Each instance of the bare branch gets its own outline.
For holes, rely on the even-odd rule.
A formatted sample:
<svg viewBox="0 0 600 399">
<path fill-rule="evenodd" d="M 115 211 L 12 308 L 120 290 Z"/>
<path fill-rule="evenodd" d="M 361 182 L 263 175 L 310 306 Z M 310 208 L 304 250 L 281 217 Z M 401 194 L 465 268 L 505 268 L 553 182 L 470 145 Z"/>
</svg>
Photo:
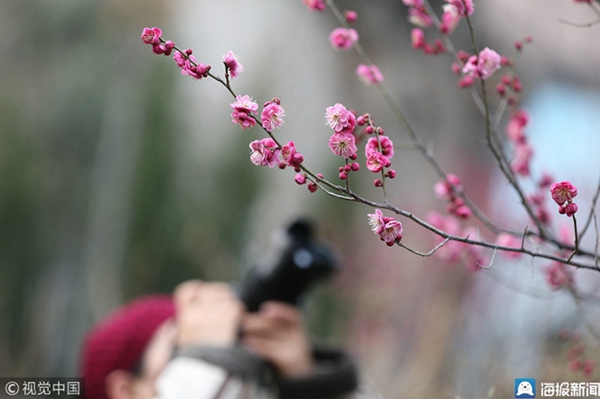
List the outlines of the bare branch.
<svg viewBox="0 0 600 399">
<path fill-rule="evenodd" d="M 446 239 L 431 250 L 429 252 L 425 253 L 414 250 L 403 244 L 402 242 L 398 243 L 399 246 L 403 248 L 416 255 L 418 255 L 424 257 L 429 257 L 432 255 L 449 241 L 450 241 L 450 238 L 446 238 Z"/>
</svg>

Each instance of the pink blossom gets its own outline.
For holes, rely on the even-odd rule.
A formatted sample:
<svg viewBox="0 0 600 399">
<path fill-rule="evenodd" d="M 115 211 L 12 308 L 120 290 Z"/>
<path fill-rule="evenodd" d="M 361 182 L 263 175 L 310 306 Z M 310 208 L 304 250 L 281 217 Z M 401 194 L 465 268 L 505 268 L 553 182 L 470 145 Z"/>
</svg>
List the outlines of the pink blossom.
<svg viewBox="0 0 600 399">
<path fill-rule="evenodd" d="M 339 27 L 332 31 L 329 37 L 330 42 L 333 47 L 338 50 L 347 50 L 352 48 L 353 44 L 358 41 L 358 34 L 355 30 L 351 28 L 347 28 Z"/>
<path fill-rule="evenodd" d="M 425 6 L 424 5 L 424 1 L 422 0 L 402 0 L 405 5 L 412 7 L 417 7 L 417 8 Z"/>
<path fill-rule="evenodd" d="M 306 183 L 306 176 L 307 175 L 298 173 L 299 174 L 296 174 L 294 179 L 297 184 L 302 185 Z"/>
<path fill-rule="evenodd" d="M 283 117 L 285 116 L 285 112 L 283 108 L 276 102 L 270 102 L 265 105 L 261 114 L 262 125 L 264 129 L 270 132 L 274 129 L 278 128 L 284 124 Z"/>
<path fill-rule="evenodd" d="M 544 171 L 538 183 L 538 186 L 541 188 L 546 188 L 551 186 L 553 180 L 553 176 L 548 173 L 549 172 Z"/>
<path fill-rule="evenodd" d="M 345 18 L 348 23 L 352 23 L 356 21 L 358 17 L 356 12 L 352 10 L 346 10 L 344 13 Z"/>
<path fill-rule="evenodd" d="M 493 50 L 486 47 L 479 53 L 478 62 L 478 73 L 482 80 L 489 78 L 496 70 L 500 68 L 500 62 L 501 58 L 499 54 Z"/>
<path fill-rule="evenodd" d="M 297 152 L 294 142 L 291 141 L 281 148 L 281 157 L 285 165 L 292 167 L 300 165 L 304 159 L 301 154 Z"/>
<path fill-rule="evenodd" d="M 413 28 L 411 32 L 411 39 L 412 47 L 415 49 L 419 49 L 423 48 L 426 42 L 425 37 L 425 35 L 422 29 L 418 28 Z"/>
<path fill-rule="evenodd" d="M 307 6 L 310 11 L 321 11 L 325 10 L 326 6 L 323 0 L 302 0 L 305 5 Z"/>
<path fill-rule="evenodd" d="M 256 125 L 256 120 L 250 114 L 257 114 L 258 104 L 252 101 L 251 97 L 247 95 L 242 96 L 237 94 L 236 101 L 230 104 L 230 106 L 233 110 L 231 115 L 233 123 L 238 124 L 243 130 L 248 129 Z"/>
<path fill-rule="evenodd" d="M 572 202 L 565 205 L 563 205 L 559 206 L 559 213 L 561 214 L 565 214 L 569 217 L 571 217 L 577 212 L 578 208 L 577 204 L 576 204 Z"/>
<path fill-rule="evenodd" d="M 355 142 L 355 138 L 351 133 L 336 133 L 331 136 L 329 140 L 329 147 L 335 155 L 340 156 L 346 159 L 350 157 L 357 152 L 357 148 Z"/>
<path fill-rule="evenodd" d="M 265 138 L 261 140 L 256 140 L 250 143 L 250 147 L 252 151 L 250 156 L 251 162 L 258 166 L 268 166 L 272 168 L 278 164 L 278 160 L 279 150 L 274 140 L 270 138 Z"/>
<path fill-rule="evenodd" d="M 195 57 L 192 54 L 192 49 L 186 49 L 184 55 L 177 50 L 173 56 L 173 58 L 176 63 L 181 69 L 181 75 L 187 75 L 198 80 L 208 76 L 208 72 L 210 71 L 211 67 L 210 65 L 206 65 L 197 62 Z"/>
<path fill-rule="evenodd" d="M 517 143 L 522 143 L 525 139 L 524 128 L 528 123 L 530 118 L 528 112 L 524 109 L 520 108 L 515 111 L 511 116 L 509 121 L 506 127 L 506 133 L 508 137 L 512 142 Z"/>
<path fill-rule="evenodd" d="M 373 64 L 369 66 L 360 63 L 356 70 L 356 73 L 361 79 L 364 83 L 369 84 L 375 85 L 384 81 L 384 77 L 383 75 L 377 66 Z"/>
<path fill-rule="evenodd" d="M 443 6 L 444 12 L 442 16 L 442 20 L 439 28 L 442 33 L 446 35 L 450 35 L 455 29 L 458 25 L 460 21 L 461 17 L 460 13 L 456 6 L 452 4 L 447 4 Z"/>
<path fill-rule="evenodd" d="M 402 236 L 403 228 L 402 223 L 393 219 L 385 223 L 382 230 L 379 234 L 381 239 L 389 246 L 391 246 L 395 243 L 401 240 Z"/>
<path fill-rule="evenodd" d="M 595 365 L 595 361 L 592 359 L 588 359 L 583 362 L 582 372 L 583 374 L 586 378 L 590 377 L 594 370 Z"/>
<path fill-rule="evenodd" d="M 449 3 L 456 7 L 458 11 L 461 16 L 468 16 L 472 15 L 474 11 L 474 7 L 473 2 L 472 0 L 445 0 Z"/>
<path fill-rule="evenodd" d="M 256 120 L 246 112 L 240 111 L 234 109 L 231 114 L 232 122 L 240 126 L 242 130 L 246 130 L 251 128 L 256 125 Z"/>
<path fill-rule="evenodd" d="M 337 103 L 335 105 L 330 107 L 326 108 L 325 119 L 325 123 L 330 127 L 337 133 L 352 133 L 356 125 L 356 119 L 353 113 L 347 110 L 343 104 Z"/>
<path fill-rule="evenodd" d="M 533 155 L 533 150 L 531 146 L 525 142 L 526 143 L 519 143 L 515 148 L 515 157 L 511 164 L 511 168 L 513 171 L 515 173 L 522 176 L 530 176 L 530 162 Z"/>
<path fill-rule="evenodd" d="M 243 72 L 244 68 L 235 54 L 231 50 L 225 55 L 223 55 L 223 61 L 229 71 L 232 78 L 238 77 L 239 73 Z"/>
<path fill-rule="evenodd" d="M 392 163 L 384 155 L 377 151 L 372 151 L 367 155 L 366 166 L 369 171 L 376 173 L 381 171 L 385 167 L 389 167 Z"/>
<path fill-rule="evenodd" d="M 369 219 L 368 222 L 373 232 L 378 235 L 382 232 L 385 226 L 385 223 L 383 215 L 380 209 L 376 209 L 374 214 L 369 214 L 367 215 Z"/>
<path fill-rule="evenodd" d="M 247 95 L 242 96 L 237 94 L 236 101 L 230 104 L 231 108 L 241 112 L 245 112 L 249 114 L 257 114 L 258 107 L 257 103 L 253 101 L 251 97 Z"/>
<path fill-rule="evenodd" d="M 463 68 L 463 73 L 466 75 L 475 76 L 483 80 L 489 78 L 496 70 L 500 68 L 500 64 L 501 56 L 496 52 L 487 47 L 481 51 L 478 56 L 473 55 L 468 59 Z"/>
<path fill-rule="evenodd" d="M 577 187 L 568 181 L 553 183 L 550 188 L 552 199 L 559 205 L 563 205 L 568 202 L 571 202 L 573 198 L 577 196 Z"/>
<path fill-rule="evenodd" d="M 380 152 L 389 159 L 393 158 L 394 153 L 394 149 L 392 141 L 386 136 L 378 136 L 369 138 L 365 147 L 365 154 L 368 158 L 369 153 L 374 152 L 372 151 Z M 381 152 L 380 149 L 380 145 L 381 147 Z"/>
<path fill-rule="evenodd" d="M 496 243 L 497 245 L 506 247 L 519 248 L 521 247 L 521 240 L 513 235 L 505 233 L 503 233 L 498 236 Z M 510 259 L 515 259 L 520 258 L 522 254 L 518 252 L 502 251 L 503 256 Z"/>
<path fill-rule="evenodd" d="M 160 39 L 162 35 L 162 30 L 156 27 L 150 28 L 147 27 L 143 29 L 143 31 L 141 37 L 144 43 L 154 45 L 159 45 L 160 43 Z"/>
<path fill-rule="evenodd" d="M 432 26 L 433 22 L 432 18 L 424 7 L 410 7 L 409 12 L 408 21 L 412 24 L 419 27 L 424 28 L 428 28 Z"/>
<path fill-rule="evenodd" d="M 553 262 L 550 266 L 544 269 L 544 272 L 546 276 L 546 280 L 550 286 L 553 290 L 557 290 L 565 286 L 569 286 L 573 283 L 573 279 L 571 271 L 567 267 L 567 266 L 560 262 Z"/>
</svg>

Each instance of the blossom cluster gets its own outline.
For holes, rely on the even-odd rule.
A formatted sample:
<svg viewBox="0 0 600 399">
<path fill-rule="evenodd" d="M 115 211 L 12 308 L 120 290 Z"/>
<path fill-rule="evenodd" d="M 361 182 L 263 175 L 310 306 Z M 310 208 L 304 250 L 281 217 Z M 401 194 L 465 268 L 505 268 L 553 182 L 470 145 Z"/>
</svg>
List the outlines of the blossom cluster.
<svg viewBox="0 0 600 399">
<path fill-rule="evenodd" d="M 251 150 L 250 161 L 257 166 L 268 166 L 271 168 L 278 166 L 281 170 L 288 166 L 293 167 L 298 173 L 300 170 L 300 165 L 304 160 L 303 156 L 296 149 L 295 144 L 292 140 L 280 148 L 276 141 L 269 137 L 263 139 L 252 141 L 249 146 Z"/>
<path fill-rule="evenodd" d="M 434 187 L 434 191 L 437 198 L 448 200 L 447 212 L 461 218 L 469 218 L 472 214 L 471 209 L 465 205 L 463 199 L 458 195 L 462 190 L 462 185 L 459 177 L 453 174 L 447 174 L 445 180 L 437 182 Z"/>
<path fill-rule="evenodd" d="M 473 272 L 487 266 L 489 261 L 484 254 L 481 247 L 479 247 L 458 241 L 449 241 L 435 252 L 436 256 L 445 261 L 452 262 L 464 261 L 467 266 L 468 270 Z M 429 223 L 436 228 L 451 235 L 466 237 L 475 240 L 479 238 L 479 232 L 473 227 L 469 227 L 462 229 L 457 219 L 451 215 L 444 216 L 436 212 L 430 212 L 426 218 Z M 437 237 L 438 245 L 444 241 L 441 237 Z"/>
<path fill-rule="evenodd" d="M 402 238 L 403 228 L 402 223 L 390 217 L 385 217 L 380 209 L 376 209 L 374 214 L 368 214 L 368 222 L 373 232 L 380 237 L 380 239 L 386 243 L 386 245 L 391 246 L 400 242 Z"/>
<path fill-rule="evenodd" d="M 570 217 L 574 215 L 578 211 L 578 206 L 573 202 L 573 198 L 577 196 L 578 192 L 577 187 L 568 181 L 564 181 L 562 182 L 558 182 L 551 185 L 550 190 L 552 198 L 559 206 L 558 212 L 561 214 L 565 214 Z"/>
<path fill-rule="evenodd" d="M 147 27 L 143 29 L 141 38 L 144 43 L 151 45 L 154 53 L 159 55 L 162 54 L 169 56 L 175 50 L 173 57 L 175 62 L 181 70 L 182 75 L 186 75 L 198 80 L 207 77 L 212 66 L 197 62 L 196 58 L 192 54 L 192 50 L 188 49 L 181 51 L 175 48 L 175 44 L 169 40 L 166 41 L 162 39 L 162 30 L 156 27 L 150 28 Z"/>
<path fill-rule="evenodd" d="M 562 330 L 559 334 L 559 339 L 563 341 L 567 341 L 570 346 L 567 352 L 568 366 L 569 370 L 573 372 L 581 372 L 585 378 L 589 378 L 595 369 L 596 363 L 592 358 L 585 358 L 586 351 L 586 347 L 579 333 L 566 330 Z"/>
</svg>

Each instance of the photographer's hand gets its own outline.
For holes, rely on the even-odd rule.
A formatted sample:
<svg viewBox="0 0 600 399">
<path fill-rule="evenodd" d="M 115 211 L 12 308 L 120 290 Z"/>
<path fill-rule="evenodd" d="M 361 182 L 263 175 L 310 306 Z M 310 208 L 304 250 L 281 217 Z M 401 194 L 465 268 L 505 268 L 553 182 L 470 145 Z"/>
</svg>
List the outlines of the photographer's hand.
<svg viewBox="0 0 600 399">
<path fill-rule="evenodd" d="M 274 364 L 281 376 L 287 378 L 303 377 L 313 373 L 315 366 L 310 345 L 303 326 L 301 315 L 296 307 L 282 302 L 265 302 L 257 313 L 248 314 L 244 317 L 242 325 L 243 336 L 242 343 L 246 348 Z"/>
<path fill-rule="evenodd" d="M 181 284 L 174 290 L 174 299 L 177 312 L 177 323 L 179 330 L 177 344 L 180 348 L 184 347 L 201 345 L 220 346 L 230 346 L 235 344 L 239 324 L 245 307 L 235 294 L 230 285 L 223 283 L 208 283 L 197 280 L 191 280 Z"/>
</svg>

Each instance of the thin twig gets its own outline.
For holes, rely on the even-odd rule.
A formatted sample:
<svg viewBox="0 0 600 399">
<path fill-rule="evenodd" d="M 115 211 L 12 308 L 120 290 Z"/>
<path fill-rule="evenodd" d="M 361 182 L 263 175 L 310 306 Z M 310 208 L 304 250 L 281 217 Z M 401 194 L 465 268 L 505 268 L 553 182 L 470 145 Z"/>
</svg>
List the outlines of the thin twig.
<svg viewBox="0 0 600 399">
<path fill-rule="evenodd" d="M 479 263 L 479 261 L 476 262 L 476 265 L 481 268 L 484 269 L 488 270 L 491 269 L 494 262 L 495 257 L 497 252 L 497 248 L 494 248 L 494 249 L 490 263 L 488 266 L 484 266 Z"/>
<path fill-rule="evenodd" d="M 431 250 L 429 252 L 425 253 L 414 250 L 400 242 L 397 244 L 401 247 L 416 255 L 418 255 L 424 257 L 429 257 L 432 255 L 449 241 L 450 241 L 450 238 L 447 238 Z"/>
</svg>

